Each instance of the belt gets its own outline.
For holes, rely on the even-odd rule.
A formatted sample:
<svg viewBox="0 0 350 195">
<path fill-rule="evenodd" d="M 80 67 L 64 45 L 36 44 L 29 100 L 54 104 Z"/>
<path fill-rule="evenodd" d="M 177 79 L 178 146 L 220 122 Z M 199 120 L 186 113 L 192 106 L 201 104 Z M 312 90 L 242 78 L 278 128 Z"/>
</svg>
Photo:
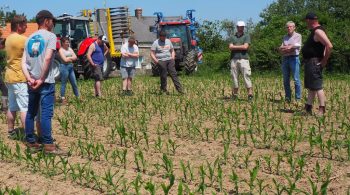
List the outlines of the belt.
<svg viewBox="0 0 350 195">
<path fill-rule="evenodd" d="M 287 56 L 282 56 L 285 57 L 299 57 L 299 55 L 289 55 Z"/>
</svg>

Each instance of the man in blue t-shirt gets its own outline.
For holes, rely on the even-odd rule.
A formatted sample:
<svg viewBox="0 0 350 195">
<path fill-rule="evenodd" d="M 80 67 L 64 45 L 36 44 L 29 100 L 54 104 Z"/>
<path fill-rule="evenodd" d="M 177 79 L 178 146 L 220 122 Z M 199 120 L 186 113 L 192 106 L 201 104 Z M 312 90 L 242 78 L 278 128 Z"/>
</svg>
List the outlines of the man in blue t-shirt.
<svg viewBox="0 0 350 195">
<path fill-rule="evenodd" d="M 105 35 L 99 35 L 95 42 L 90 45 L 87 54 L 87 58 L 93 70 L 93 76 L 95 80 L 94 88 L 95 90 L 95 96 L 97 97 L 101 97 L 101 84 L 103 80 L 103 66 L 105 58 L 105 56 L 108 52 L 109 50 L 107 46 L 105 45 L 104 41 L 108 40 L 106 39 Z"/>
</svg>

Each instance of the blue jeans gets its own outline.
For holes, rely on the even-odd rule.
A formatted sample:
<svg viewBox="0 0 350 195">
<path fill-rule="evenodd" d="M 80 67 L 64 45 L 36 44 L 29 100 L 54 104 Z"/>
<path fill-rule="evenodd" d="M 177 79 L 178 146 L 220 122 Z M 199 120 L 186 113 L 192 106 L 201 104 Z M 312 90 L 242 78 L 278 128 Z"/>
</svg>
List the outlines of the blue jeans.
<svg viewBox="0 0 350 195">
<path fill-rule="evenodd" d="M 53 144 L 52 131 L 52 127 L 51 120 L 53 116 L 54 111 L 55 91 L 55 84 L 47 83 L 43 83 L 38 90 L 33 90 L 28 87 L 29 101 L 28 106 L 28 110 L 25 121 L 25 127 L 26 141 L 30 143 L 35 143 L 36 139 L 34 133 L 34 120 L 39 111 L 39 104 L 41 108 L 40 123 L 42 144 Z"/>
<path fill-rule="evenodd" d="M 300 61 L 298 56 L 284 56 L 282 62 L 283 83 L 284 84 L 285 96 L 286 100 L 291 100 L 291 96 L 290 79 L 291 74 L 292 76 L 294 81 L 295 87 L 295 98 L 296 100 L 300 100 L 301 98 L 301 85 L 299 71 L 300 73 Z"/>
<path fill-rule="evenodd" d="M 79 97 L 79 92 L 78 90 L 77 83 L 73 67 L 73 64 L 60 64 L 59 66 L 61 82 L 61 88 L 60 93 L 61 97 L 65 97 L 66 85 L 68 80 L 68 78 L 70 82 L 73 90 L 73 92 L 76 97 Z"/>
</svg>

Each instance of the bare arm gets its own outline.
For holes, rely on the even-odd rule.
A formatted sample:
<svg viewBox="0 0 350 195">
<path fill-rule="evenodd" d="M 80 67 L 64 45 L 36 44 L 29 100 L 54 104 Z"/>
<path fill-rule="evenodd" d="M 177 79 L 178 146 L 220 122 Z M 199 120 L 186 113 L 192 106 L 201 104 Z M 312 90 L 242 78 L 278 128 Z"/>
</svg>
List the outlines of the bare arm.
<svg viewBox="0 0 350 195">
<path fill-rule="evenodd" d="M 325 47 L 324 56 L 320 63 L 321 63 L 322 67 L 325 67 L 331 54 L 331 53 L 333 46 L 326 34 L 323 30 L 319 30 L 319 29 L 315 31 L 315 35 L 314 37 L 315 41 L 318 41 L 322 43 Z"/>
<path fill-rule="evenodd" d="M 125 45 L 124 44 L 121 48 L 121 54 L 123 58 L 127 58 L 130 57 L 128 51 L 127 53 L 127 49 L 125 49 Z"/>
<path fill-rule="evenodd" d="M 72 56 L 72 58 L 71 56 L 72 61 L 76 61 L 77 59 L 77 57 L 75 53 L 72 48 L 69 48 L 70 52 L 71 50 Z"/>
<path fill-rule="evenodd" d="M 94 44 L 91 44 L 89 47 L 88 51 L 86 55 L 88 60 L 92 66 L 96 66 L 93 61 L 91 57 L 92 53 L 94 52 L 95 48 Z"/>
<path fill-rule="evenodd" d="M 301 45 L 301 36 L 297 36 L 295 39 L 296 43 L 294 44 L 285 45 L 282 43 L 281 47 L 280 45 L 279 51 L 283 54 L 292 52 L 296 50 L 296 49 L 300 49 Z"/>
<path fill-rule="evenodd" d="M 132 52 L 134 53 L 129 53 L 129 57 L 136 58 L 140 57 L 139 56 L 139 51 L 138 50 L 136 51 Z"/>
<path fill-rule="evenodd" d="M 71 58 L 72 57 L 66 57 L 64 54 L 64 52 L 62 48 L 60 49 L 59 50 L 59 55 L 60 57 L 65 63 L 69 63 L 73 61 Z"/>
<path fill-rule="evenodd" d="M 23 52 L 22 60 L 21 64 L 22 68 L 22 71 L 26 79 L 27 80 L 29 85 L 32 86 L 34 84 L 35 80 L 36 79 L 32 78 L 27 69 L 26 56 L 26 52 Z"/>
<path fill-rule="evenodd" d="M 152 59 L 155 63 L 158 63 L 158 59 L 156 57 L 154 49 L 153 51 L 152 49 L 150 55 Z"/>
<path fill-rule="evenodd" d="M 249 46 L 249 44 L 247 43 L 242 44 L 244 45 L 235 45 L 232 43 L 229 44 L 229 49 L 232 51 L 237 51 L 237 50 L 241 51 L 244 50 L 248 50 Z"/>
<path fill-rule="evenodd" d="M 171 56 L 174 61 L 175 59 L 175 50 L 173 49 L 171 49 Z"/>
</svg>

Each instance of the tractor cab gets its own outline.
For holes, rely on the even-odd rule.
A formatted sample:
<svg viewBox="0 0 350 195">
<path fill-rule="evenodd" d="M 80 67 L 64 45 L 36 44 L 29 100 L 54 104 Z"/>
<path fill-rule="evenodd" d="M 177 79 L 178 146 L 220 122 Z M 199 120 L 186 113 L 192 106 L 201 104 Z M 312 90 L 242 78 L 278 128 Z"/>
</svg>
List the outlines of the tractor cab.
<svg viewBox="0 0 350 195">
<path fill-rule="evenodd" d="M 161 31 L 165 31 L 168 39 L 172 42 L 174 48 L 175 54 L 175 66 L 177 70 L 184 70 L 186 74 L 190 74 L 197 70 L 197 64 L 199 61 L 199 56 L 201 56 L 201 52 L 197 44 L 198 39 L 196 36 L 196 32 L 198 25 L 193 16 L 193 12 L 196 10 L 187 10 L 185 19 L 180 18 L 176 20 L 166 20 L 163 16 L 163 12 L 156 12 L 153 14 L 157 16 L 154 26 L 150 27 L 150 31 L 157 33 Z M 159 75 L 159 64 L 151 63 L 152 67 L 152 71 L 153 75 Z"/>
<path fill-rule="evenodd" d="M 77 17 L 66 14 L 60 15 L 62 16 L 57 17 L 57 22 L 55 23 L 54 32 L 58 38 L 63 37 L 69 37 L 71 42 L 71 46 L 75 51 L 78 47 L 79 43 L 85 39 L 86 38 L 90 36 L 89 27 L 89 20 L 87 17 L 83 17 L 79 16 Z"/>
<path fill-rule="evenodd" d="M 191 45 L 191 33 L 189 27 L 189 22 L 185 20 L 186 21 L 176 22 L 161 22 L 160 24 L 160 28 L 161 30 L 166 32 L 168 37 L 172 43 L 174 47 L 176 53 L 176 57 L 177 59 L 181 59 L 183 58 L 183 54 L 187 53 L 187 52 L 195 47 Z"/>
</svg>

